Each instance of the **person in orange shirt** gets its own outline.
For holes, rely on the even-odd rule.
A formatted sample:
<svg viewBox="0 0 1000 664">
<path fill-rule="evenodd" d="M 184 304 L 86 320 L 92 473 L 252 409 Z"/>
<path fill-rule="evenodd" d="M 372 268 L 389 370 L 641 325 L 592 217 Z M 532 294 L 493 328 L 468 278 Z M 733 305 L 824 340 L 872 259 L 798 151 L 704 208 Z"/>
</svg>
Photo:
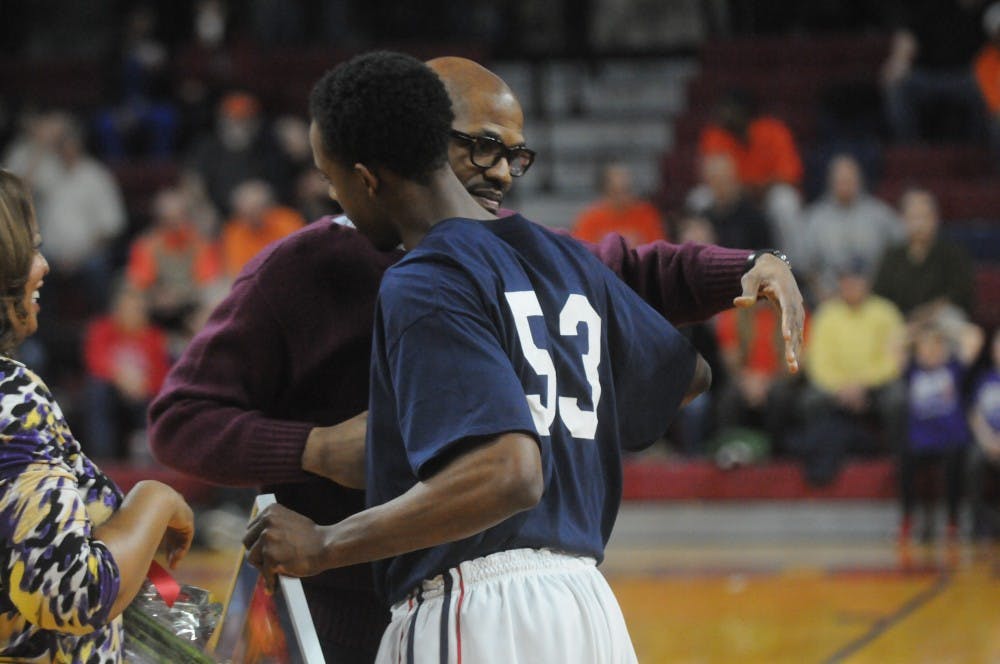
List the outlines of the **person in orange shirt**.
<svg viewBox="0 0 1000 664">
<path fill-rule="evenodd" d="M 978 53 L 973 63 L 976 81 L 990 117 L 990 131 L 994 149 L 1000 148 L 1000 1 L 990 5 L 983 16 L 983 27 L 989 40 Z"/>
<path fill-rule="evenodd" d="M 798 190 L 803 176 L 802 162 L 791 131 L 785 123 L 776 118 L 759 114 L 752 96 L 741 90 L 730 90 L 717 102 L 714 112 L 714 120 L 703 129 L 699 142 L 699 154 L 702 159 L 721 154 L 729 155 L 735 163 L 741 181 L 760 202 L 762 208 L 769 219 L 779 247 L 791 256 L 799 255 L 800 224 L 802 200 Z"/>
<path fill-rule="evenodd" d="M 145 297 L 124 280 L 116 291 L 110 313 L 92 320 L 86 331 L 84 342 L 84 362 L 87 370 L 86 403 L 87 407 L 85 452 L 96 458 L 125 458 L 141 451 L 133 448 L 131 438 L 137 434 L 144 436 L 145 411 L 149 401 L 159 390 L 170 367 L 166 334 L 148 320 Z"/>
<path fill-rule="evenodd" d="M 191 219 L 190 208 L 186 195 L 177 189 L 165 189 L 158 193 L 154 202 L 154 226 L 133 241 L 126 270 L 127 281 L 136 290 L 146 295 L 150 316 L 160 324 L 172 328 L 198 306 L 202 289 L 219 277 L 221 269 L 217 249 L 211 241 L 204 237 Z"/>
<path fill-rule="evenodd" d="M 237 186 L 232 197 L 234 215 L 226 224 L 222 233 L 221 242 L 225 273 L 234 279 L 246 264 L 267 245 L 288 235 L 305 225 L 305 221 L 299 213 L 292 209 L 276 205 L 271 186 L 261 180 L 250 180 Z"/>
<path fill-rule="evenodd" d="M 611 164 L 604 169 L 601 180 L 602 199 L 583 211 L 578 218 L 573 231 L 574 237 L 589 242 L 597 243 L 610 233 L 619 233 L 624 237 L 630 247 L 666 238 L 663 222 L 659 212 L 651 203 L 638 199 L 634 193 L 631 173 L 627 166 L 620 164 Z"/>
<path fill-rule="evenodd" d="M 752 100 L 744 93 L 733 91 L 723 96 L 717 105 L 715 112 L 715 122 L 708 124 L 702 131 L 699 143 L 699 151 L 702 156 L 724 153 L 730 155 L 736 163 L 741 180 L 747 186 L 760 189 L 779 182 L 795 186 L 800 185 L 803 174 L 802 163 L 792 133 L 785 123 L 776 118 L 756 114 Z"/>
</svg>

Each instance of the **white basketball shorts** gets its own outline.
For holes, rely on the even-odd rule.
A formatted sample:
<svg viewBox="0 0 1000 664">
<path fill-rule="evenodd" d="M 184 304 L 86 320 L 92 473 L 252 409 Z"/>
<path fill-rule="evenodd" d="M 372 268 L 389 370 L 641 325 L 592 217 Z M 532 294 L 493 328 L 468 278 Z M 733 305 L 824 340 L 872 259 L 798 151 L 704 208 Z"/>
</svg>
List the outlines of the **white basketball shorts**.
<svg viewBox="0 0 1000 664">
<path fill-rule="evenodd" d="M 382 639 L 376 664 L 633 664 L 638 662 L 617 600 L 593 560 L 544 550 L 518 549 L 464 562 L 444 574 L 428 581 L 392 608 L 392 620 Z"/>
</svg>

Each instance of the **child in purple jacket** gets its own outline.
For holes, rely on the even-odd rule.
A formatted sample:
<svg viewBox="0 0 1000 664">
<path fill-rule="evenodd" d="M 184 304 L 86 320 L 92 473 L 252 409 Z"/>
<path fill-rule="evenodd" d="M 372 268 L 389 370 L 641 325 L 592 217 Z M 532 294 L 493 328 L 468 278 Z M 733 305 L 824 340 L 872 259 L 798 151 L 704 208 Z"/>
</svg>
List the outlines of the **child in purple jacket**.
<svg viewBox="0 0 1000 664">
<path fill-rule="evenodd" d="M 951 541 L 957 537 L 959 504 L 961 499 L 965 452 L 972 438 L 966 418 L 962 387 L 968 369 L 982 346 L 982 331 L 974 325 L 947 317 L 938 317 L 933 320 L 915 324 L 912 335 L 912 352 L 909 366 L 904 376 L 907 389 L 907 437 L 900 455 L 899 474 L 901 485 L 902 517 L 900 539 L 904 542 L 910 538 L 913 513 L 917 496 L 917 476 L 942 469 L 945 475 L 948 537 Z M 933 531 L 932 508 L 928 502 L 923 538 L 931 539 Z"/>
</svg>

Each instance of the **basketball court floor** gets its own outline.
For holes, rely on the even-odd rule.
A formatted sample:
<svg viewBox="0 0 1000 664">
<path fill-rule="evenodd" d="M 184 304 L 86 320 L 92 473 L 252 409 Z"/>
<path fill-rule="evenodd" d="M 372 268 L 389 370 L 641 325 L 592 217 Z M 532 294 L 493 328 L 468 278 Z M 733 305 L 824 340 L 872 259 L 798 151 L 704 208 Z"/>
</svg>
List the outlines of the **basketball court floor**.
<svg viewBox="0 0 1000 664">
<path fill-rule="evenodd" d="M 969 543 L 898 546 L 894 538 L 895 506 L 889 503 L 791 503 L 759 502 L 698 504 L 670 503 L 625 505 L 602 567 L 619 599 L 642 664 L 758 662 L 763 663 L 1000 663 L 1000 548 Z M 178 578 L 224 594 L 238 554 L 235 550 L 222 553 L 194 552 L 178 572 Z"/>
</svg>

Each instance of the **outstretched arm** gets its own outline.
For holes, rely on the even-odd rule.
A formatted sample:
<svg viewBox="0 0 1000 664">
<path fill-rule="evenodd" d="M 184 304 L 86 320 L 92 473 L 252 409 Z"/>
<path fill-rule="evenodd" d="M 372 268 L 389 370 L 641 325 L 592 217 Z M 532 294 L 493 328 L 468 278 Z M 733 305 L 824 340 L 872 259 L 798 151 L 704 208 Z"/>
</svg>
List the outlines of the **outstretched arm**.
<svg viewBox="0 0 1000 664">
<path fill-rule="evenodd" d="M 797 372 L 804 320 L 804 309 L 801 293 L 788 264 L 769 254 L 761 255 L 750 270 L 746 271 L 747 260 L 752 251 L 693 243 L 679 245 L 658 241 L 630 249 L 621 235 L 611 234 L 598 243 L 583 243 L 592 254 L 613 271 L 657 311 L 675 325 L 684 325 L 705 320 L 733 306 L 749 307 L 761 296 L 771 300 L 781 313 L 787 363 L 790 371 Z"/>
</svg>

